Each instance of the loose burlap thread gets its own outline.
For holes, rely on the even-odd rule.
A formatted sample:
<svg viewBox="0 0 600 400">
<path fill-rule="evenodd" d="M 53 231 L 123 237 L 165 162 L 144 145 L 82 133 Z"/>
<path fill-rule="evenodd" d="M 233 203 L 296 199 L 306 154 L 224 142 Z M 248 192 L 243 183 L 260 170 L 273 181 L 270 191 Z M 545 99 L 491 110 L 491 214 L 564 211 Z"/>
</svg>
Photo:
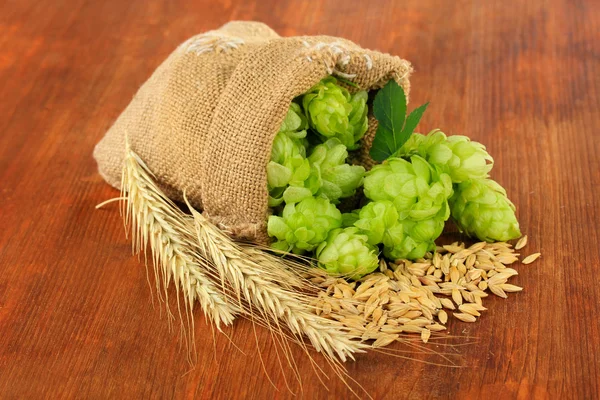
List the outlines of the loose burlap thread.
<svg viewBox="0 0 600 400">
<path fill-rule="evenodd" d="M 94 151 L 100 173 L 109 184 L 119 188 L 123 164 L 126 136 L 132 148 L 154 173 L 159 186 L 173 200 L 182 201 L 184 190 L 191 204 L 202 211 L 206 217 L 235 238 L 267 243 L 266 224 L 269 211 L 266 172 L 273 140 L 292 100 L 307 91 L 323 78 L 331 74 L 343 77 L 353 82 L 361 89 L 370 90 L 380 88 L 391 79 L 396 80 L 408 94 L 411 65 L 398 57 L 362 48 L 348 40 L 327 36 L 281 37 L 263 23 L 235 21 L 227 24 L 216 30 L 192 37 L 181 45 L 159 66 L 97 145 Z M 377 127 L 375 118 L 370 115 L 368 131 L 354 161 L 369 167 L 374 163 L 367 154 Z"/>
</svg>

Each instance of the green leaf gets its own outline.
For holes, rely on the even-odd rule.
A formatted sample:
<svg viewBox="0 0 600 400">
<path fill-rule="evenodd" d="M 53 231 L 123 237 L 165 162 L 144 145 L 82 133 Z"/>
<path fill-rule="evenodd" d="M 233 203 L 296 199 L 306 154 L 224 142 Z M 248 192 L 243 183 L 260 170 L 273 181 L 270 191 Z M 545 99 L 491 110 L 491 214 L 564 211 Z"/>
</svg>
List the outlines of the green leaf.
<svg viewBox="0 0 600 400">
<path fill-rule="evenodd" d="M 429 104 L 429 102 L 419 107 L 412 111 L 406 120 L 405 125 L 402 132 L 402 139 L 403 137 L 402 146 L 406 142 L 418 124 L 421 119 L 423 114 L 427 108 Z"/>
<path fill-rule="evenodd" d="M 400 134 L 403 126 L 406 115 L 406 97 L 403 88 L 397 84 L 394 80 L 390 80 L 375 96 L 373 110 L 375 116 L 378 121 L 378 124 L 393 134 L 395 143 L 396 135 Z"/>
<path fill-rule="evenodd" d="M 421 118 L 429 103 L 427 103 L 416 109 L 406 118 L 407 105 L 406 98 L 403 88 L 392 79 L 376 94 L 373 106 L 373 112 L 378 122 L 378 127 L 370 152 L 370 156 L 376 161 L 380 162 L 396 154 L 402 146 L 410 137 Z"/>
<path fill-rule="evenodd" d="M 393 153 L 394 156 L 408 140 L 421 119 L 423 114 L 430 103 L 426 103 L 411 112 L 405 122 L 404 128 L 400 134 L 400 139 L 396 142 L 400 144 Z"/>
<path fill-rule="evenodd" d="M 389 144 L 387 139 L 393 140 L 393 134 L 381 126 L 378 126 L 375 137 L 370 150 L 370 155 L 372 159 L 378 162 L 382 162 L 388 158 L 392 155 L 394 146 Z"/>
</svg>

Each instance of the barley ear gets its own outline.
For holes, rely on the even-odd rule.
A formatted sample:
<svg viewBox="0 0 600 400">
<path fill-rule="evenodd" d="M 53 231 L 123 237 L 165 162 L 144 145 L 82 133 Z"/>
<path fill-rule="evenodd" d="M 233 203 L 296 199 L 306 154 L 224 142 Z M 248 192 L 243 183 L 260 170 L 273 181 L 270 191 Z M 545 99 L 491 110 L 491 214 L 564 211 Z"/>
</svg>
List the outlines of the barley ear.
<svg viewBox="0 0 600 400">
<path fill-rule="evenodd" d="M 172 280 L 178 292 L 184 296 L 186 312 L 193 310 L 194 301 L 198 300 L 206 317 L 216 325 L 217 329 L 221 330 L 221 325 L 231 325 L 239 309 L 211 280 L 207 273 L 209 261 L 203 256 L 200 250 L 195 244 L 195 232 L 189 216 L 183 213 L 155 184 L 151 172 L 138 155 L 132 150 L 127 141 L 122 180 L 122 193 L 125 198 L 123 206 L 123 217 L 126 225 L 131 226 L 133 248 L 135 253 L 146 252 L 149 243 L 158 288 L 161 281 L 165 295 L 168 284 Z M 188 315 L 188 320 L 193 322 Z"/>
<path fill-rule="evenodd" d="M 209 256 L 218 273 L 231 287 L 234 293 L 250 307 L 249 317 L 253 318 L 257 314 L 269 322 L 265 325 L 273 331 L 282 324 L 278 321 L 282 321 L 296 341 L 302 344 L 300 337 L 308 338 L 313 347 L 331 360 L 345 361 L 349 358 L 353 359 L 355 353 L 364 351 L 366 346 L 341 323 L 316 315 L 312 303 L 318 297 L 303 292 L 285 283 L 290 277 L 289 272 L 282 258 L 265 253 L 260 257 L 249 257 L 248 251 L 255 252 L 259 249 L 245 250 L 188 204 L 194 218 L 198 241 Z"/>
</svg>

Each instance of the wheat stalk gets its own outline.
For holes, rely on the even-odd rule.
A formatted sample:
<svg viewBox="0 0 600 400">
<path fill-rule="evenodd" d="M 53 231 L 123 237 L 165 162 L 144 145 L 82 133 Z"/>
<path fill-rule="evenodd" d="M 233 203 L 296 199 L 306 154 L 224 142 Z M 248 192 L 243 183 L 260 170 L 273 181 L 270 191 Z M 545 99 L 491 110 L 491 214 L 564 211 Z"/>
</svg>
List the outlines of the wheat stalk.
<svg viewBox="0 0 600 400">
<path fill-rule="evenodd" d="M 301 344 L 303 335 L 307 337 L 316 350 L 324 353 L 331 359 L 345 361 L 366 347 L 340 323 L 315 315 L 311 301 L 315 298 L 299 291 L 311 284 L 297 274 L 291 273 L 285 264 L 296 265 L 297 261 L 282 262 L 281 258 L 248 245 L 239 245 L 188 205 L 192 211 L 193 218 L 184 213 L 164 195 L 154 182 L 152 173 L 139 156 L 126 143 L 125 163 L 122 180 L 122 197 L 126 198 L 124 214 L 125 223 L 131 225 L 134 252 L 144 252 L 149 243 L 157 275 L 163 283 L 164 291 L 173 278 L 177 291 L 183 291 L 186 309 L 192 309 L 194 300 L 198 300 L 208 318 L 217 324 L 230 325 L 236 314 L 241 313 L 248 318 Z M 292 336 L 285 334 L 278 320 L 284 321 Z M 218 287 L 212 280 L 216 277 L 222 282 Z M 230 298 L 230 291 L 234 294 L 237 303 Z"/>
<path fill-rule="evenodd" d="M 316 350 L 324 353 L 333 360 L 338 359 L 345 362 L 348 358 L 354 359 L 354 353 L 361 352 L 368 347 L 362 343 L 339 322 L 317 316 L 311 304 L 314 297 L 286 285 L 301 285 L 298 280 L 295 280 L 280 258 L 263 252 L 257 256 L 259 250 L 240 246 L 188 204 L 193 215 L 196 226 L 198 241 L 211 259 L 218 275 L 226 280 L 238 298 L 246 301 L 251 307 L 255 308 L 274 326 L 279 327 L 278 319 L 283 321 L 294 336 L 299 339 L 303 336 L 307 337 Z"/>
<path fill-rule="evenodd" d="M 178 292 L 182 292 L 185 299 L 186 312 L 193 310 L 194 301 L 198 300 L 205 315 L 221 331 L 221 324 L 231 325 L 236 315 L 240 311 L 236 304 L 229 300 L 209 278 L 206 273 L 208 261 L 200 252 L 195 244 L 195 234 L 190 217 L 183 213 L 173 202 L 169 200 L 155 184 L 150 171 L 145 164 L 131 149 L 127 141 L 121 189 L 124 199 L 124 220 L 126 225 L 131 225 L 133 249 L 135 253 L 146 252 L 148 244 L 150 245 L 158 289 L 161 281 L 166 295 L 166 289 L 172 279 Z"/>
</svg>

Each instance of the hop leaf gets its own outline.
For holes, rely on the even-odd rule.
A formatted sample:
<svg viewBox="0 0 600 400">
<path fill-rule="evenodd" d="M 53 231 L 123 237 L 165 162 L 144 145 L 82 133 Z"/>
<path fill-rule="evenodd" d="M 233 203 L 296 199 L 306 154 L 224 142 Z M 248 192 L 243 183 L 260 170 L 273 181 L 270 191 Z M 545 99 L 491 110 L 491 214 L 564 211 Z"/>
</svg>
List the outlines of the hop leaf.
<svg viewBox="0 0 600 400">
<path fill-rule="evenodd" d="M 341 227 L 342 223 L 342 219 L 341 212 L 325 198 L 321 198 L 309 197 L 296 204 L 294 203 L 286 204 L 283 210 L 282 216 L 269 216 L 267 228 L 268 235 L 277 239 L 272 245 L 273 248 L 285 251 L 291 251 L 298 254 L 301 254 L 306 251 L 312 251 L 327 238 L 328 233 L 333 229 Z"/>
<path fill-rule="evenodd" d="M 487 152 L 485 146 L 480 143 L 472 141 L 467 136 L 456 135 L 447 137 L 444 133 L 439 130 L 435 130 L 426 135 L 414 133 L 409 140 L 404 144 L 399 153 L 399 156 L 409 156 L 414 154 L 418 154 L 440 170 L 450 175 L 454 183 L 459 183 L 471 179 L 482 179 L 487 177 L 493 166 L 493 159 Z"/>
<path fill-rule="evenodd" d="M 456 184 L 455 193 L 450 200 L 452 216 L 461 231 L 485 241 L 505 241 L 517 238 L 521 236 L 519 225 L 515 215 L 515 208 L 512 202 L 507 198 L 505 190 L 497 183 L 490 179 L 475 179 Z"/>
<path fill-rule="evenodd" d="M 378 265 L 378 256 L 376 248 L 368 243 L 368 239 L 366 235 L 360 234 L 358 228 L 353 227 L 336 229 L 330 232 L 326 241 L 320 244 L 316 252 L 316 256 L 321 267 L 325 269 L 331 274 L 339 274 L 347 276 L 353 279 L 358 279 L 364 275 L 374 271 Z"/>
<path fill-rule="evenodd" d="M 416 221 L 430 218 L 438 214 L 439 210 L 447 209 L 447 201 L 452 193 L 452 184 L 449 176 L 435 169 L 420 156 L 412 156 L 409 161 L 398 158 L 391 158 L 384 163 L 373 167 L 366 175 L 364 182 L 364 191 L 367 198 L 374 201 L 381 201 L 385 200 L 393 202 L 399 214 L 400 219 L 411 219 Z"/>
<path fill-rule="evenodd" d="M 351 165 L 345 163 L 348 153 L 346 147 L 338 139 L 334 138 L 328 140 L 324 143 L 316 146 L 309 157 L 309 159 L 320 180 L 320 188 L 316 194 L 326 196 L 332 202 L 337 203 L 339 198 L 345 198 L 353 195 L 362 183 L 365 172 L 364 167 Z"/>
<path fill-rule="evenodd" d="M 351 96 L 348 90 L 338 85 L 336 79 L 328 76 L 312 88 L 302 98 L 303 107 L 307 114 L 310 126 L 326 139 L 333 138 L 338 138 L 348 149 L 353 150 L 359 147 L 358 141 L 363 137 L 367 129 L 367 93 L 363 90 Z"/>
<path fill-rule="evenodd" d="M 373 113 L 378 122 L 377 130 L 369 153 L 373 160 L 381 162 L 396 155 L 403 145 L 410 137 L 413 131 L 419 122 L 429 103 L 427 103 L 419 107 L 406 116 L 407 104 L 406 96 L 403 88 L 391 79 L 382 89 L 377 92 L 373 104 Z"/>
</svg>

